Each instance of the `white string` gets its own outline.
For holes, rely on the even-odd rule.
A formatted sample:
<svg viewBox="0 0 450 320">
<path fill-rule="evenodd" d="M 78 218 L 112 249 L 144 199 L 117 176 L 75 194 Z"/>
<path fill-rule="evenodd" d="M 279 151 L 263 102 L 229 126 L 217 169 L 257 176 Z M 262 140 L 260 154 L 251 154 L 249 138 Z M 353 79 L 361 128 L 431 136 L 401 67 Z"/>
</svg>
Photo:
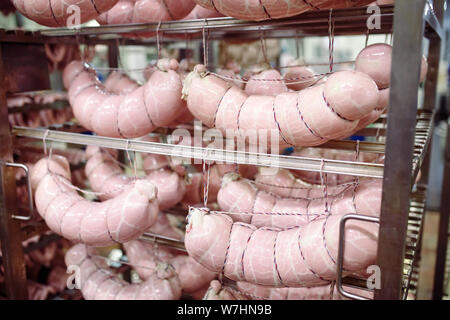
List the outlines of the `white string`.
<svg viewBox="0 0 450 320">
<path fill-rule="evenodd" d="M 204 150 L 203 165 L 203 172 L 204 190 L 204 206 L 207 207 L 208 202 L 209 190 L 210 176 L 210 172 L 211 166 L 209 162 L 208 164 L 208 168 L 206 172 L 206 164 L 207 160 L 206 159 L 209 151 L 207 148 Z"/>
<path fill-rule="evenodd" d="M 123 185 L 123 186 L 113 189 L 107 192 L 96 192 L 84 190 L 80 188 L 75 186 L 69 181 L 64 177 L 50 170 L 49 165 L 49 161 L 50 163 L 52 155 L 53 151 L 53 148 L 51 145 L 49 152 L 49 157 L 48 155 L 49 160 L 47 162 L 47 173 L 54 178 L 56 178 L 58 183 L 59 182 L 63 184 L 67 187 L 71 189 L 79 192 L 86 195 L 103 196 L 111 194 L 121 190 L 123 190 L 129 185 L 128 183 Z"/>
<path fill-rule="evenodd" d="M 321 183 L 321 184 L 324 188 L 323 190 L 325 202 L 325 209 L 326 213 L 329 213 L 330 211 L 328 205 L 328 188 L 327 177 L 327 173 L 324 173 L 323 168 L 324 170 L 324 159 L 321 159 L 320 175 Z"/>
<path fill-rule="evenodd" d="M 157 47 L 157 51 L 158 51 L 157 53 L 158 61 L 161 57 L 161 49 L 159 33 L 161 24 L 162 21 L 160 20 L 157 27 L 156 32 Z"/>
<path fill-rule="evenodd" d="M 129 153 L 130 140 L 127 140 L 126 148 L 126 152 L 128 160 L 131 165 L 133 165 L 134 172 L 134 176 L 136 180 L 137 178 L 137 174 L 136 157 L 136 153 L 134 153 L 135 157 L 134 161 L 131 160 L 130 151 Z"/>
<path fill-rule="evenodd" d="M 326 76 L 331 74 L 333 73 L 325 73 L 321 74 L 315 74 L 315 75 L 298 78 L 294 78 L 292 79 L 288 78 L 284 79 L 280 78 L 281 79 L 252 79 L 252 81 L 269 82 L 284 82 L 289 81 L 289 84 L 301 84 L 306 82 L 310 82 L 312 78 L 318 78 Z M 232 77 L 221 75 L 217 73 L 209 71 L 207 71 L 207 73 L 215 76 L 222 79 L 227 80 L 232 80 L 241 83 L 247 83 L 251 80 L 250 79 L 244 78 Z"/>
<path fill-rule="evenodd" d="M 370 29 L 367 29 L 365 43 L 365 48 L 367 48 L 369 39 Z"/>
<path fill-rule="evenodd" d="M 102 151 L 103 148 L 99 148 L 99 149 L 98 153 L 99 151 L 102 155 L 106 155 L 109 159 L 120 167 L 124 169 L 132 169 L 131 167 L 126 165 L 122 163 L 118 160 L 106 150 Z M 134 169 L 141 172 L 145 172 L 145 170 L 143 169 Z M 135 158 L 136 156 L 136 151 L 135 153 Z"/>
<path fill-rule="evenodd" d="M 106 72 L 111 71 L 117 71 L 121 73 L 141 72 L 145 72 L 149 68 L 155 68 L 157 64 L 150 64 L 144 68 L 140 68 L 108 67 L 95 67 L 94 69 L 98 71 L 102 71 Z M 291 65 L 283 66 L 277 66 L 276 69 L 284 69 L 296 67 L 320 66 L 328 66 L 329 62 L 324 63 L 308 63 Z M 349 60 L 347 61 L 333 62 L 334 65 L 349 64 L 354 64 L 356 60 Z M 225 68 L 225 66 L 211 66 L 215 69 L 221 69 Z M 277 81 L 295 80 L 297 79 L 280 79 Z M 314 75 L 319 76 L 330 74 L 332 73 L 327 73 Z M 272 80 L 265 80 L 268 81 L 276 81 L 277 79 Z M 208 72 L 212 74 L 212 71 Z M 265 81 L 262 78 L 261 81 Z M 239 77 L 235 80 L 240 79 Z"/>
<path fill-rule="evenodd" d="M 263 32 L 261 28 L 262 27 L 259 27 L 260 35 L 261 48 L 262 50 L 264 61 L 265 63 L 269 64 L 269 61 L 267 56 L 267 52 L 266 43 Z"/>
</svg>

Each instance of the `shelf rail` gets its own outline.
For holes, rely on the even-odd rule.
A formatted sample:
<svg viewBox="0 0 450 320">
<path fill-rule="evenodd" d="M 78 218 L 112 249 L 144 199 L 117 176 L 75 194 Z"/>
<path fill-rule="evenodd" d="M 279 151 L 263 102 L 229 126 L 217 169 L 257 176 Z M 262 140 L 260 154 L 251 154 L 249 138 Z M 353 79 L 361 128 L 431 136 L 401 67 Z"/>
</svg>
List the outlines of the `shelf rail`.
<svg viewBox="0 0 450 320">
<path fill-rule="evenodd" d="M 289 156 L 218 149 L 177 145 L 173 144 L 131 140 L 81 134 L 82 128 L 75 128 L 77 132 L 65 132 L 64 124 L 53 131 L 46 128 L 31 128 L 14 126 L 12 132 L 15 136 L 36 139 L 46 139 L 46 141 L 61 142 L 82 145 L 92 145 L 100 147 L 164 155 L 209 161 L 224 161 L 229 163 L 246 164 L 271 167 L 348 175 L 372 178 L 383 178 L 384 168 L 383 164 L 351 161 L 333 160 L 318 158 L 310 158 L 294 156 Z M 414 179 L 417 175 L 421 164 L 428 148 L 431 134 L 433 115 L 427 112 L 420 112 L 418 116 L 415 139 L 414 154 Z M 356 150 L 356 141 L 331 141 L 323 146 L 329 148 L 338 148 L 346 150 Z M 384 153 L 384 143 L 361 142 L 361 151 Z"/>
</svg>

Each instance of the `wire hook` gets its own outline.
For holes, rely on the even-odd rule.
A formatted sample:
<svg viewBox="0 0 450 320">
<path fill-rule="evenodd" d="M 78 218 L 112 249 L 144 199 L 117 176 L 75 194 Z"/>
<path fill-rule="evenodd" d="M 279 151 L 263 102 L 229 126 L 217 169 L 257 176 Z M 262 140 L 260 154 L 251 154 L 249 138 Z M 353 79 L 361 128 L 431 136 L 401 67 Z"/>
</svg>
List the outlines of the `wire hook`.
<svg viewBox="0 0 450 320">
<path fill-rule="evenodd" d="M 159 34 L 162 21 L 160 20 L 157 27 L 156 32 L 157 48 L 157 53 L 158 61 L 161 57 L 161 49 L 160 38 Z"/>
</svg>

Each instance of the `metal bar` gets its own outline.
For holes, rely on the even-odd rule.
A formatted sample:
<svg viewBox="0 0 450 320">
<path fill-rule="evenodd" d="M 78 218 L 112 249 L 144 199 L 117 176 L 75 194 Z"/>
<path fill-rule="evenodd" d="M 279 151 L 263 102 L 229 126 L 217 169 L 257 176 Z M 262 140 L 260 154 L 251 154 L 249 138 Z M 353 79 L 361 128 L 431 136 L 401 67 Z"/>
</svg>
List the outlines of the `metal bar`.
<svg viewBox="0 0 450 320">
<path fill-rule="evenodd" d="M 329 18 L 329 10 L 320 10 L 322 11 L 307 12 L 297 16 L 288 18 L 262 21 L 257 22 L 241 20 L 230 18 L 213 18 L 207 19 L 207 23 L 205 27 L 204 19 L 193 20 L 167 21 L 163 21 L 160 26 L 159 30 L 164 33 L 172 33 L 176 31 L 184 32 L 191 31 L 201 31 L 203 28 L 213 30 L 218 29 L 222 30 L 227 29 L 236 29 L 243 30 L 246 28 L 253 28 L 254 30 L 284 26 L 298 26 L 310 24 L 320 24 L 327 23 Z M 86 27 L 78 29 L 58 28 L 40 30 L 42 37 L 77 36 L 86 36 L 113 35 L 125 33 L 156 32 L 158 26 L 158 22 L 153 23 L 136 24 L 120 25 L 108 25 L 96 27 Z M 356 20 L 362 22 L 364 30 L 366 28 L 366 20 L 371 15 L 367 13 L 366 8 L 360 8 L 339 9 L 333 10 L 333 19 L 335 23 L 352 21 Z M 393 6 L 383 6 L 381 9 L 381 17 L 392 17 Z"/>
<path fill-rule="evenodd" d="M 345 290 L 342 285 L 343 274 L 343 267 L 345 244 L 345 225 L 348 220 L 356 220 L 377 223 L 379 223 L 379 218 L 370 216 L 359 215 L 355 214 L 348 214 L 343 216 L 339 224 L 339 241 L 338 248 L 337 271 L 337 281 L 336 283 L 338 292 L 342 295 L 348 298 L 358 300 L 370 300 L 366 298 L 358 295 L 356 295 L 351 293 Z"/>
<path fill-rule="evenodd" d="M 155 154 L 168 155 L 185 158 L 196 159 L 204 159 L 210 161 L 220 161 L 244 164 L 311 171 L 351 175 L 364 177 L 379 178 L 383 178 L 383 165 L 379 164 L 310 158 L 264 154 L 258 154 L 246 152 L 185 146 L 142 141 L 120 139 L 88 135 L 35 128 L 19 127 L 15 126 L 12 131 L 14 135 L 19 136 L 38 139 L 43 139 L 46 134 L 46 141 L 55 141 L 83 145 L 92 145 L 101 147 Z"/>
<path fill-rule="evenodd" d="M 424 30 L 424 19 L 423 19 L 425 0 L 397 0 L 395 7 L 393 56 L 391 76 L 390 105 L 396 108 L 389 108 L 385 165 L 378 245 L 377 264 L 381 270 L 381 289 L 375 289 L 375 299 L 390 300 L 397 300 L 401 298 L 402 284 L 403 261 L 405 253 L 405 244 L 413 164 L 413 152 L 420 69 L 420 63 L 422 56 L 422 42 Z"/>
<path fill-rule="evenodd" d="M 20 222 L 12 218 L 11 213 L 16 211 L 15 205 L 16 201 L 16 190 L 14 170 L 10 167 L 0 166 L 0 238 L 3 261 L 3 265 L 5 272 L 5 287 L 7 297 L 11 299 L 27 299 L 26 274 L 25 265 L 20 228 Z M 0 139 L 1 143 L 0 152 L 0 160 L 6 162 L 13 162 L 13 147 L 8 118 L 8 111 L 6 97 L 6 91 L 4 67 L 2 55 L 2 51 L 4 44 L 0 42 Z"/>
</svg>

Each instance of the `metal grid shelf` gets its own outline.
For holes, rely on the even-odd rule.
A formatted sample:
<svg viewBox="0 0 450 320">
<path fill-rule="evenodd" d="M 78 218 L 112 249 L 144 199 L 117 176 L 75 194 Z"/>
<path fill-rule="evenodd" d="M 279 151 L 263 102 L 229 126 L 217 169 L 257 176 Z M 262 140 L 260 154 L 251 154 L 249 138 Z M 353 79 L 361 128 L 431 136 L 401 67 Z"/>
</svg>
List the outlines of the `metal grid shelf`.
<svg viewBox="0 0 450 320">
<path fill-rule="evenodd" d="M 411 195 L 406 241 L 406 248 L 404 264 L 403 296 L 403 300 L 406 300 L 411 288 L 411 283 L 413 288 L 417 288 L 417 279 L 415 279 L 414 274 L 418 277 L 418 273 L 421 243 L 423 227 L 423 222 L 426 206 L 426 199 L 427 187 L 423 185 L 417 185 L 415 190 Z"/>
</svg>

